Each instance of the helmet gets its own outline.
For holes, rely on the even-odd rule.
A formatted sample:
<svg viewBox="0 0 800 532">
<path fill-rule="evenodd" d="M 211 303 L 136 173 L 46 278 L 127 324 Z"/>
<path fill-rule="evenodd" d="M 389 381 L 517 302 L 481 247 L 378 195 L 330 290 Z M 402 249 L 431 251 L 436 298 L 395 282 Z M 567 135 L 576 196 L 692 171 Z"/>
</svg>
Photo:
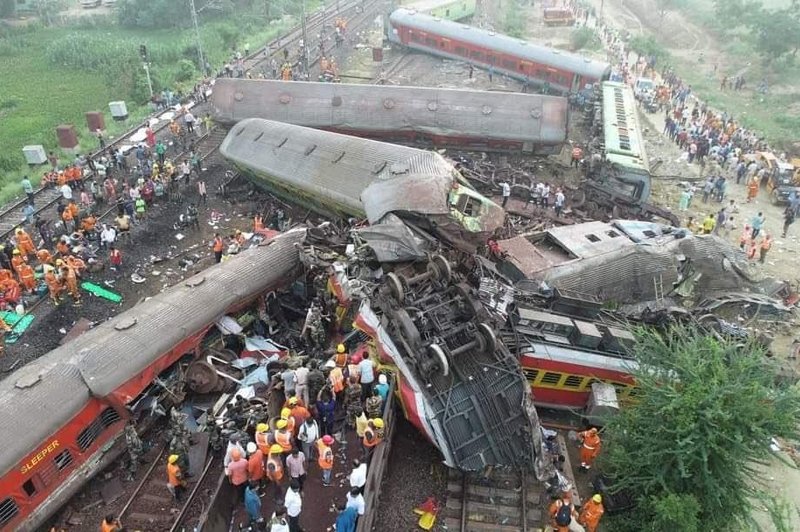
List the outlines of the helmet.
<svg viewBox="0 0 800 532">
<path fill-rule="evenodd" d="M 387 384 L 387 379 L 386 375 L 382 374 L 380 376 L 379 374 L 378 380 L 380 384 Z"/>
<path fill-rule="evenodd" d="M 13 255 L 18 255 L 20 254 L 20 250 L 18 249 L 14 249 L 13 251 Z"/>
<path fill-rule="evenodd" d="M 337 353 L 345 353 L 346 349 L 344 345 L 345 344 L 340 343 L 337 347 Z"/>
<path fill-rule="evenodd" d="M 269 450 L 270 454 L 279 454 L 283 452 L 283 451 L 282 447 L 278 444 L 273 444 L 270 448 Z"/>
<path fill-rule="evenodd" d="M 384 422 L 381 418 L 377 418 L 373 420 L 373 425 L 377 428 L 383 428 L 384 426 Z"/>
<path fill-rule="evenodd" d="M 291 410 L 288 408 L 283 408 L 280 413 L 281 419 L 285 420 L 289 419 L 288 418 L 291 414 Z"/>
<path fill-rule="evenodd" d="M 276 425 L 278 429 L 283 429 L 287 427 L 288 423 L 286 419 L 281 419 L 277 421 Z"/>
<path fill-rule="evenodd" d="M 323 435 L 322 442 L 326 445 L 330 445 L 334 443 L 334 441 L 333 437 L 329 435 L 325 435 L 324 437 Z"/>
<path fill-rule="evenodd" d="M 598 429 L 594 427 L 590 429 L 590 433 L 595 434 L 599 433 L 598 432 Z"/>
<path fill-rule="evenodd" d="M 238 448 L 234 448 L 231 452 L 231 456 L 234 461 L 237 460 L 239 460 L 241 457 L 241 453 L 239 449 Z"/>
<path fill-rule="evenodd" d="M 179 458 L 179 456 L 174 454 L 168 457 L 168 462 L 169 464 L 173 464 L 177 462 Z"/>
<path fill-rule="evenodd" d="M 256 428 L 256 432 L 262 433 L 268 431 L 269 427 L 267 423 L 259 423 Z"/>
<path fill-rule="evenodd" d="M 597 503 L 601 503 L 602 501 L 602 496 L 599 494 L 595 494 L 592 498 L 593 501 Z"/>
<path fill-rule="evenodd" d="M 298 398 L 294 396 L 289 399 L 288 403 L 293 406 L 298 404 Z"/>
<path fill-rule="evenodd" d="M 251 454 L 256 452 L 257 448 L 256 444 L 253 442 L 249 442 L 246 448 L 247 452 Z"/>
<path fill-rule="evenodd" d="M 237 228 L 236 233 L 237 235 L 242 233 L 242 231 L 238 229 Z"/>
<path fill-rule="evenodd" d="M 19 227 L 15 229 L 15 233 L 17 234 L 21 234 L 23 230 L 21 229 L 23 228 Z"/>
<path fill-rule="evenodd" d="M 62 266 L 64 263 L 65 262 L 61 259 L 57 259 L 56 262 L 56 266 Z"/>
</svg>

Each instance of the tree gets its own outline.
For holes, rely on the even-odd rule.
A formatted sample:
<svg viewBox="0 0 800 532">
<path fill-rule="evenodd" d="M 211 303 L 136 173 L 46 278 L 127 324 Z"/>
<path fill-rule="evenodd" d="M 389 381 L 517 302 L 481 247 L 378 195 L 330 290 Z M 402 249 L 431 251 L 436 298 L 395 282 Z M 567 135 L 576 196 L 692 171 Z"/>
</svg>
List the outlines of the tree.
<svg viewBox="0 0 800 532">
<path fill-rule="evenodd" d="M 635 402 L 621 411 L 604 430 L 607 454 L 602 457 L 601 467 L 615 479 L 615 488 L 634 494 L 636 523 L 632 528 L 615 524 L 614 530 L 643 530 L 642 523 L 648 523 L 647 531 L 690 530 L 675 523 L 697 522 L 696 530 L 732 530 L 747 522 L 755 500 L 764 495 L 758 482 L 764 478 L 755 465 L 764 463 L 770 438 L 776 436 L 795 438 L 798 434 L 797 422 L 800 411 L 800 388 L 776 383 L 776 371 L 761 347 L 751 343 L 743 347 L 735 341 L 722 339 L 685 327 L 677 327 L 662 334 L 645 331 L 639 332 L 635 354 L 640 367 L 635 372 L 638 389 Z"/>
<path fill-rule="evenodd" d="M 0 0 L 0 17 L 7 17 L 15 15 L 15 4 L 16 0 Z"/>
<path fill-rule="evenodd" d="M 755 48 L 767 64 L 790 53 L 794 58 L 800 48 L 800 0 L 794 0 L 789 8 L 778 10 L 768 10 L 762 9 L 753 15 L 749 20 L 752 34 L 755 39 Z"/>
</svg>

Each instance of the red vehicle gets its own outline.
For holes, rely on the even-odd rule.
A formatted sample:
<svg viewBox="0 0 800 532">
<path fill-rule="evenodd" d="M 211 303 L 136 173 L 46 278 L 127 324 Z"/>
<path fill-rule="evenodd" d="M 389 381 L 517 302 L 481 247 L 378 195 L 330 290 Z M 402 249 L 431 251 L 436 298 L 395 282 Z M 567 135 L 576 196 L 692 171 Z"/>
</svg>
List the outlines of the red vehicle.
<svg viewBox="0 0 800 532">
<path fill-rule="evenodd" d="M 200 343 L 217 320 L 227 313 L 241 310 L 266 291 L 275 287 L 299 266 L 298 254 L 294 246 L 304 235 L 305 231 L 296 231 L 277 238 L 269 245 L 245 252 L 225 264 L 214 266 L 83 334 L 74 340 L 26 365 L 0 382 L 0 520 L 0 531 L 32 531 L 39 527 L 78 491 L 87 480 L 110 464 L 123 449 L 114 443 L 122 435 L 125 423 L 136 414 L 137 408 L 165 393 L 162 386 L 175 377 L 181 390 L 184 384 L 175 375 L 178 362 L 193 359 L 199 352 Z M 162 384 L 155 386 L 152 382 L 158 377 Z"/>
<path fill-rule="evenodd" d="M 389 40 L 412 49 L 451 59 L 466 61 L 487 69 L 491 68 L 497 75 L 505 75 L 533 84 L 550 87 L 554 91 L 562 93 L 573 93 L 583 90 L 589 85 L 608 80 L 612 67 L 607 63 L 564 51 L 539 45 L 470 26 L 433 17 L 407 9 L 400 8 L 392 12 L 389 18 L 390 22 Z"/>
</svg>

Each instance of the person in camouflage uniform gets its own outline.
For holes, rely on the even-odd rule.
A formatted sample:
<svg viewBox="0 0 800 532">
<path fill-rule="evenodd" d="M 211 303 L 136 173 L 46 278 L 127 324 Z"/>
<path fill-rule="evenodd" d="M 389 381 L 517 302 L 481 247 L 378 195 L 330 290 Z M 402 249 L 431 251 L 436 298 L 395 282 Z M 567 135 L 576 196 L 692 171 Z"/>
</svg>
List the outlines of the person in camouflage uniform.
<svg viewBox="0 0 800 532">
<path fill-rule="evenodd" d="M 187 439 L 182 437 L 179 435 L 175 435 L 170 442 L 169 449 L 169 455 L 178 455 L 178 464 L 185 477 L 189 475 L 190 465 L 188 452 L 189 448 Z"/>
<path fill-rule="evenodd" d="M 127 480 L 133 480 L 138 470 L 139 463 L 144 452 L 144 447 L 142 441 L 138 435 L 135 427 L 131 422 L 125 426 L 124 432 L 129 458 L 128 475 Z"/>
<path fill-rule="evenodd" d="M 382 399 L 377 389 L 373 389 L 372 396 L 367 398 L 365 404 L 366 413 L 368 418 L 377 418 L 381 417 L 382 403 Z"/>
<path fill-rule="evenodd" d="M 307 378 L 309 401 L 310 405 L 306 405 L 307 407 L 316 403 L 317 396 L 324 386 L 326 381 L 324 373 L 319 369 L 317 360 L 311 360 L 308 365 L 310 371 Z"/>
<path fill-rule="evenodd" d="M 361 402 L 361 385 L 359 384 L 357 376 L 351 376 L 350 380 L 345 390 L 344 404 L 346 409 L 347 414 L 346 425 L 351 428 L 355 428 L 355 417 L 359 415 L 359 411 L 363 410 Z"/>
<path fill-rule="evenodd" d="M 209 434 L 209 444 L 212 454 L 217 455 L 223 448 L 223 441 L 220 427 L 217 425 L 216 420 L 210 413 L 207 413 L 206 422 L 206 430 Z"/>
</svg>

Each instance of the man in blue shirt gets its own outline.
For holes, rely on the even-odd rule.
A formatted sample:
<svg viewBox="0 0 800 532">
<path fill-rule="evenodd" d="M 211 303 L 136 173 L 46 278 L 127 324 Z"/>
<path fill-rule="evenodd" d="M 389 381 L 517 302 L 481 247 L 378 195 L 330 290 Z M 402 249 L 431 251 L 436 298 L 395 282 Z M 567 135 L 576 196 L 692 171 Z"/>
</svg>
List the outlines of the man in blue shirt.
<svg viewBox="0 0 800 532">
<path fill-rule="evenodd" d="M 340 512 L 336 519 L 335 526 L 336 532 L 354 532 L 356 529 L 356 524 L 358 516 L 357 511 L 354 507 L 347 507 L 343 504 L 340 504 L 338 508 Z"/>
<path fill-rule="evenodd" d="M 261 501 L 258 494 L 256 482 L 250 481 L 245 490 L 245 494 L 244 498 L 245 504 L 245 508 L 251 523 L 252 524 L 258 521 L 261 517 Z"/>
<path fill-rule="evenodd" d="M 389 387 L 386 375 L 382 374 L 378 377 L 379 383 L 376 387 L 376 389 L 383 401 L 383 405 L 385 406 L 389 391 Z"/>
</svg>

